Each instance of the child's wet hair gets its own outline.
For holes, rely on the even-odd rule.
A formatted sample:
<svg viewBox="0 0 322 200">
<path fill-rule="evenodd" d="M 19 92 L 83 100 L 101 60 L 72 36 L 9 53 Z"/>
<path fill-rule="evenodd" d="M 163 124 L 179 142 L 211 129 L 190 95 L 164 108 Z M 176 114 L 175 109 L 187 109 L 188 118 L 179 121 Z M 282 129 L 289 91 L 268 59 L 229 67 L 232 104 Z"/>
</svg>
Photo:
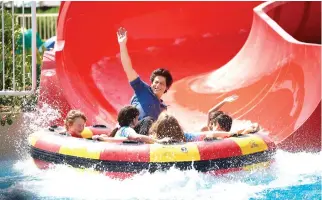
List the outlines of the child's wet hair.
<svg viewBox="0 0 322 200">
<path fill-rule="evenodd" d="M 186 142 L 183 131 L 179 123 L 175 117 L 166 113 L 161 113 L 158 118 L 158 119 L 152 126 L 149 133 L 155 135 L 157 139 L 162 139 L 167 137 L 171 138 L 174 142 Z"/>
<path fill-rule="evenodd" d="M 111 132 L 110 137 L 114 137 L 116 133 L 119 129 L 121 127 L 126 126 L 130 126 L 130 125 L 137 116 L 139 116 L 140 113 L 138 109 L 135 107 L 131 105 L 123 107 L 120 111 L 119 111 L 117 119 L 119 126 L 120 127 L 117 127 Z"/>
<path fill-rule="evenodd" d="M 232 119 L 229 115 L 225 114 L 222 114 L 218 115 L 214 120 L 213 122 L 216 126 L 217 122 L 221 128 L 222 129 L 225 131 L 229 132 L 231 130 L 232 124 Z"/>
<path fill-rule="evenodd" d="M 132 106 L 125 106 L 119 111 L 117 120 L 120 126 L 129 126 L 138 115 L 139 117 L 139 111 L 136 107 Z"/>
<path fill-rule="evenodd" d="M 79 110 L 70 110 L 67 114 L 66 118 L 64 122 L 64 124 L 67 131 L 68 129 L 68 127 L 72 124 L 73 124 L 77 117 L 78 118 L 82 118 L 86 123 L 87 119 L 84 113 Z"/>
<path fill-rule="evenodd" d="M 211 123 L 214 123 L 214 121 L 219 115 L 226 114 L 222 111 L 215 111 L 210 113 L 210 117 L 209 118 Z"/>
</svg>

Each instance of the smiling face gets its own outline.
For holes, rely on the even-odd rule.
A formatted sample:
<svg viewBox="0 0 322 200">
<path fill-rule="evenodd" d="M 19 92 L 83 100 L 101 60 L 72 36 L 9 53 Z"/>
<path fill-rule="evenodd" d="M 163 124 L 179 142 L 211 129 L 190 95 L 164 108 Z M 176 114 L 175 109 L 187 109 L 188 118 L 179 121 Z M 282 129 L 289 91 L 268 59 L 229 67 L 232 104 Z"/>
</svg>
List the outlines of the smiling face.
<svg viewBox="0 0 322 200">
<path fill-rule="evenodd" d="M 164 94 L 167 89 L 166 82 L 166 78 L 162 76 L 156 76 L 153 81 L 151 85 L 152 90 L 155 95 L 160 99 L 163 94 Z"/>
</svg>

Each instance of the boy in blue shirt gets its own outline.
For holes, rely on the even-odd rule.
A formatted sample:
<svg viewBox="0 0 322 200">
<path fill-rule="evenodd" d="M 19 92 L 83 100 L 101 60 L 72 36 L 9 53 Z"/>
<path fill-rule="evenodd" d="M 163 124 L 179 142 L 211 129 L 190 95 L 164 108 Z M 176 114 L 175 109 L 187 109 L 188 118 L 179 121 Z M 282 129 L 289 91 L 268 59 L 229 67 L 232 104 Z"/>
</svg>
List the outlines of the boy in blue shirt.
<svg viewBox="0 0 322 200">
<path fill-rule="evenodd" d="M 131 100 L 131 105 L 132 105 L 139 109 L 140 113 L 139 118 L 140 122 L 135 129 L 138 133 L 142 134 L 147 135 L 149 129 L 152 124 L 158 117 L 161 112 L 167 109 L 167 107 L 164 103 L 161 98 L 164 93 L 169 89 L 173 82 L 172 76 L 168 70 L 161 68 L 157 69 L 153 71 L 150 78 L 151 82 L 150 86 L 142 80 L 132 66 L 131 60 L 126 46 L 127 40 L 127 33 L 124 28 L 120 28 L 117 33 L 120 50 L 121 62 L 129 82 L 135 93 Z"/>
</svg>

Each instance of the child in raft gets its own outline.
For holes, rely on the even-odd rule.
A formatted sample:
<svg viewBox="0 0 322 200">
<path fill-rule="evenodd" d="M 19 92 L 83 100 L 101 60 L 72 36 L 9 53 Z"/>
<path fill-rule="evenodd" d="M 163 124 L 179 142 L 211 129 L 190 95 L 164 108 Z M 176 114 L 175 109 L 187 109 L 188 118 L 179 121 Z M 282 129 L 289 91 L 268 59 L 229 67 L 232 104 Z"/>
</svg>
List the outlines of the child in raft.
<svg viewBox="0 0 322 200">
<path fill-rule="evenodd" d="M 110 141 L 111 137 L 118 138 L 126 138 L 130 140 L 147 143 L 151 144 L 152 143 L 165 143 L 169 141 L 169 138 L 165 138 L 155 139 L 151 137 L 145 135 L 137 134 L 133 128 L 138 124 L 139 113 L 140 114 L 138 109 L 136 107 L 132 106 L 124 106 L 126 107 L 122 108 L 118 114 L 118 118 L 117 119 L 119 126 L 113 130 L 109 136 L 105 135 L 100 135 L 94 136 L 91 138 L 95 140 L 106 141 Z"/>
<path fill-rule="evenodd" d="M 158 118 L 152 125 L 149 131 L 149 135 L 157 139 L 167 138 L 171 138 L 170 139 L 169 143 L 177 143 L 186 142 L 185 136 L 183 131 L 177 119 L 173 116 L 164 111 L 160 114 Z"/>
<path fill-rule="evenodd" d="M 66 132 L 60 133 L 61 134 L 79 138 L 82 138 L 81 134 L 84 129 L 85 125 L 87 119 L 83 112 L 82 112 L 78 110 L 70 110 L 67 114 L 66 118 L 64 122 L 64 127 L 65 125 Z"/>
<path fill-rule="evenodd" d="M 230 137 L 234 135 L 240 135 L 252 133 L 259 131 L 260 127 L 259 127 L 258 123 L 254 123 L 250 126 L 246 128 L 240 129 L 232 132 L 231 130 L 232 122 L 232 118 L 228 115 L 222 111 L 218 111 L 225 103 L 229 102 L 229 103 L 234 101 L 239 98 L 238 97 L 237 95 L 233 95 L 226 98 L 221 102 L 216 105 L 208 111 L 208 113 L 207 126 L 202 129 L 202 131 L 206 131 L 206 138 L 212 138 L 221 137 L 225 138 Z"/>
</svg>

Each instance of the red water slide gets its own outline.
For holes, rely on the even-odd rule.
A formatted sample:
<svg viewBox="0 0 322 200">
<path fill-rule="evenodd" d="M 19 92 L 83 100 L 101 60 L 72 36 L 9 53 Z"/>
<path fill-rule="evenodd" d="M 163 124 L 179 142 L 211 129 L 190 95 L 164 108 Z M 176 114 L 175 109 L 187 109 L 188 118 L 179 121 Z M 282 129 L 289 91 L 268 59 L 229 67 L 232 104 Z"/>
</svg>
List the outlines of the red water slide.
<svg viewBox="0 0 322 200">
<path fill-rule="evenodd" d="M 128 46 L 130 55 L 135 69 L 145 81 L 149 82 L 149 75 L 154 68 L 163 67 L 170 69 L 175 79 L 174 84 L 163 100 L 170 104 L 169 111 L 175 113 L 185 129 L 190 131 L 199 130 L 205 123 L 207 110 L 227 96 L 233 94 L 239 95 L 239 100 L 222 108 L 237 119 L 245 119 L 258 122 L 266 129 L 270 131 L 270 135 L 280 147 L 291 150 L 319 150 L 321 146 L 321 28 L 321 2 L 142 2 L 65 2 L 61 5 L 57 31 L 57 41 L 54 52 L 45 52 L 41 79 L 40 104 L 46 102 L 62 112 L 62 119 L 69 108 L 78 108 L 85 112 L 89 119 L 89 124 L 105 124 L 113 128 L 117 112 L 123 105 L 128 104 L 133 92 L 128 83 L 120 62 L 116 31 L 121 26 L 127 28 L 129 37 Z"/>
</svg>

